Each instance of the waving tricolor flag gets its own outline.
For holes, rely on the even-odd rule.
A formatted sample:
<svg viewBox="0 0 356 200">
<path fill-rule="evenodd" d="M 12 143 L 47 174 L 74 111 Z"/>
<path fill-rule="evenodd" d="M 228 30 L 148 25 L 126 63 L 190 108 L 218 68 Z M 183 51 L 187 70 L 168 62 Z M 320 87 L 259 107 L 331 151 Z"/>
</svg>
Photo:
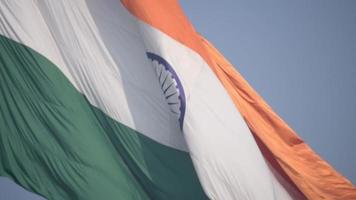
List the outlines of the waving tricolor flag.
<svg viewBox="0 0 356 200">
<path fill-rule="evenodd" d="M 178 199 L 216 199 L 220 200 L 239 199 L 356 199 L 356 191 L 352 184 L 318 156 L 283 122 L 213 46 L 196 32 L 185 16 L 176 0 L 67 0 L 0 0 L 0 175 L 9 177 L 28 190 L 50 199 L 125 199 Z"/>
</svg>

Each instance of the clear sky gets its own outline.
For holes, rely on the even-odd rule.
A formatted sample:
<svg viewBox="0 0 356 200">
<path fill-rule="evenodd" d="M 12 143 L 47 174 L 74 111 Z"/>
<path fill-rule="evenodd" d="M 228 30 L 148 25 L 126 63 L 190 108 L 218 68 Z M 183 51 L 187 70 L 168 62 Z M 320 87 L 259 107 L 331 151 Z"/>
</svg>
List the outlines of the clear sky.
<svg viewBox="0 0 356 200">
<path fill-rule="evenodd" d="M 259 1 L 253 0 L 221 0 L 217 1 L 191 0 L 182 0 L 181 4 L 197 31 L 209 39 L 235 66 L 281 117 L 318 153 L 344 175 L 356 185 L 356 40 L 356 0 L 338 0 L 300 0 L 296 1 L 286 0 Z"/>
<path fill-rule="evenodd" d="M 300 0 L 296 1 L 278 0 L 265 1 L 245 0 L 181 0 L 181 5 L 197 30 L 211 41 L 229 59 L 251 84 L 286 122 L 318 153 L 344 175 L 356 185 L 356 133 L 355 129 L 356 121 L 356 0 Z M 6 179 L 0 177 L 0 200 L 6 199 L 19 200 L 39 200 L 40 198 L 23 190 Z"/>
</svg>

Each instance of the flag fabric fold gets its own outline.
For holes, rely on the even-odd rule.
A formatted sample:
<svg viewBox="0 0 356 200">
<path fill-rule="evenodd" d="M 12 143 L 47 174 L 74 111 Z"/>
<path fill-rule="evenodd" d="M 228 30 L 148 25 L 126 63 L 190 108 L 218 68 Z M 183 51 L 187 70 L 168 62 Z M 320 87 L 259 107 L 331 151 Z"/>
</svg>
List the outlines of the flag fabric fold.
<svg viewBox="0 0 356 200">
<path fill-rule="evenodd" d="M 356 199 L 356 190 L 352 183 L 340 174 L 325 161 L 320 158 L 275 112 L 268 105 L 252 88 L 240 74 L 234 69 L 232 64 L 221 55 L 206 39 L 202 38 L 202 41 L 213 58 L 215 62 L 213 69 L 226 88 L 251 130 L 260 142 L 260 149 L 267 148 L 262 152 L 266 154 L 270 153 L 273 155 L 268 158 L 269 162 L 274 163 L 274 168 L 278 170 L 279 176 L 285 176 L 282 181 L 290 187 L 296 186 L 309 199 Z M 300 194 L 296 194 L 298 198 L 302 198 Z"/>
<path fill-rule="evenodd" d="M 143 0 L 81 0 L 15 1 L 5 0 L 0 3 L 0 175 L 9 177 L 28 190 L 49 199 L 251 199 L 354 199 L 356 194 L 354 186 L 316 154 L 282 121 L 222 55 L 205 39 L 198 34 L 183 13 L 177 1 Z"/>
</svg>

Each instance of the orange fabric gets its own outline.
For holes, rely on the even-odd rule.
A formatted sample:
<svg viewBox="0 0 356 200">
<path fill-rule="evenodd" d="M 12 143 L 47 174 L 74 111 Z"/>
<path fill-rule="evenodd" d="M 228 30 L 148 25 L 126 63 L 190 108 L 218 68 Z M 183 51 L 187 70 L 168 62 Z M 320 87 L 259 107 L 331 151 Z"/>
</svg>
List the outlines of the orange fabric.
<svg viewBox="0 0 356 200">
<path fill-rule="evenodd" d="M 179 3 L 175 0 L 122 0 L 122 2 L 131 13 L 143 21 L 155 27 L 181 43 L 192 49 L 199 54 L 209 65 L 224 86 L 256 138 L 262 151 L 268 160 L 285 182 L 281 182 L 287 187 L 291 187 L 294 192 L 293 196 L 298 198 L 305 198 L 297 192 L 301 191 L 307 199 L 332 199 L 349 200 L 356 199 L 356 190 L 349 181 L 332 168 L 328 163 L 323 160 L 307 145 L 303 141 L 266 103 L 223 56 L 206 40 L 196 33 L 194 29 L 180 8 Z"/>
<path fill-rule="evenodd" d="M 151 25 L 170 36 L 181 43 L 199 53 L 205 59 L 208 64 L 214 63 L 209 59 L 209 55 L 206 53 L 205 48 L 202 44 L 200 40 L 200 36 L 195 32 L 194 28 L 182 11 L 179 4 L 177 0 L 121 0 L 124 6 L 134 15 L 143 21 Z"/>
<path fill-rule="evenodd" d="M 257 136 L 273 155 L 281 167 L 295 184 L 304 194 L 309 199 L 343 199 L 347 200 L 356 199 L 356 188 L 344 177 L 331 167 L 328 163 L 323 160 L 306 144 L 302 140 L 266 103 L 223 56 L 206 40 L 203 37 L 202 40 L 216 64 L 211 66 L 227 90 L 252 131 Z"/>
</svg>

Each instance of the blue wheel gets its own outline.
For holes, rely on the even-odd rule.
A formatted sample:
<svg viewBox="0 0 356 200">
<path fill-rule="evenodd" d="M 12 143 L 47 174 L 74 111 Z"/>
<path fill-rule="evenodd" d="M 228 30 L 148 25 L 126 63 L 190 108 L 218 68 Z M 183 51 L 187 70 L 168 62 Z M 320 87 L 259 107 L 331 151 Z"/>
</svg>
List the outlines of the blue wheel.
<svg viewBox="0 0 356 200">
<path fill-rule="evenodd" d="M 158 55 L 147 51 L 147 56 L 153 63 L 160 86 L 161 89 L 166 99 L 172 113 L 178 118 L 181 130 L 183 127 L 183 123 L 186 105 L 186 100 L 184 91 L 180 80 L 179 79 L 177 74 L 168 62 L 164 59 Z"/>
</svg>

